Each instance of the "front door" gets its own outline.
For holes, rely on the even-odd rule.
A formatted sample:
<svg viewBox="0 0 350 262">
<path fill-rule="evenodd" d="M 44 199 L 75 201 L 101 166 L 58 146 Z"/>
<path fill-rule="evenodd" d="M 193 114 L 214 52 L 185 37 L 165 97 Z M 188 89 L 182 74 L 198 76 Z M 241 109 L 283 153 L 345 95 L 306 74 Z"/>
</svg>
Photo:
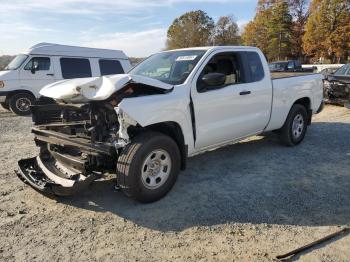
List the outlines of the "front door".
<svg viewBox="0 0 350 262">
<path fill-rule="evenodd" d="M 37 96 L 41 88 L 48 84 L 55 82 L 56 80 L 54 73 L 53 63 L 51 61 L 50 57 L 32 57 L 28 63 L 21 69 L 20 73 L 20 77 L 21 85 L 28 88 L 30 90 L 34 92 Z"/>
<path fill-rule="evenodd" d="M 258 133 L 265 128 L 269 120 L 271 107 L 272 91 L 271 80 L 266 80 L 263 67 L 258 53 L 254 52 L 222 52 L 214 54 L 208 60 L 202 71 L 194 81 L 191 92 L 194 107 L 196 128 L 196 140 L 195 144 L 196 150 L 200 150 L 234 140 L 243 137 Z M 212 73 L 218 73 L 226 75 L 226 82 L 220 86 L 216 86 L 206 87 L 202 80 L 203 76 Z"/>
</svg>

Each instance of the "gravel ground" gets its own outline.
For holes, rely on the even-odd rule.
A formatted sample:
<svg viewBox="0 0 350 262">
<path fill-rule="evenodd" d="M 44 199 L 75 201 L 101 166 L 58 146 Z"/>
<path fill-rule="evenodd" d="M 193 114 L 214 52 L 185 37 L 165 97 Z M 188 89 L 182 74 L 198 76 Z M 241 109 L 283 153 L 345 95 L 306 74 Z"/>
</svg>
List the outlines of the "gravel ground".
<svg viewBox="0 0 350 262">
<path fill-rule="evenodd" d="M 62 198 L 47 198 L 22 183 L 13 173 L 18 159 L 36 155 L 37 151 L 30 134 L 31 119 L 19 117 L 0 109 L 0 157 L 1 161 L 0 180 L 0 261 L 179 261 L 274 261 L 276 255 L 286 252 L 338 230 L 340 226 L 350 226 L 350 110 L 341 107 L 327 106 L 323 112 L 315 117 L 303 143 L 293 149 L 281 146 L 274 135 L 254 137 L 237 144 L 191 158 L 188 162 L 188 169 L 181 173 L 173 190 L 162 200 L 152 204 L 142 205 L 127 198 L 120 192 L 114 192 L 112 180 L 95 182 L 89 189 L 74 197 Z M 345 235 L 293 258 L 292 261 L 350 261 L 350 235 Z"/>
</svg>

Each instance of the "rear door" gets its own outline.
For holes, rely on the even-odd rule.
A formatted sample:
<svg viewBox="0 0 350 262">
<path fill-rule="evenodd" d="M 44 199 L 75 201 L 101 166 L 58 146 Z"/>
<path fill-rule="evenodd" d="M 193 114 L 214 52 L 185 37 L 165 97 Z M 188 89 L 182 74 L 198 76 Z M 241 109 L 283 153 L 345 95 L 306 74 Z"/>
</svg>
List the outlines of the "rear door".
<svg viewBox="0 0 350 262">
<path fill-rule="evenodd" d="M 44 56 L 33 56 L 22 68 L 20 71 L 20 79 L 21 85 L 28 88 L 33 91 L 34 94 L 38 94 L 41 88 L 46 85 L 52 83 L 56 81 L 56 77 L 54 73 L 54 65 L 52 62 L 50 57 Z"/>
<path fill-rule="evenodd" d="M 206 61 L 199 72 L 196 76 L 192 85 L 191 93 L 194 109 L 196 128 L 196 139 L 195 148 L 199 150 L 221 144 L 236 139 L 258 133 L 264 129 L 269 121 L 272 96 L 272 89 L 271 80 L 265 76 L 260 54 L 253 52 L 217 52 L 211 55 Z M 223 73 L 227 76 L 225 84 L 214 89 L 207 91 L 201 87 L 201 78 L 207 73 Z"/>
</svg>

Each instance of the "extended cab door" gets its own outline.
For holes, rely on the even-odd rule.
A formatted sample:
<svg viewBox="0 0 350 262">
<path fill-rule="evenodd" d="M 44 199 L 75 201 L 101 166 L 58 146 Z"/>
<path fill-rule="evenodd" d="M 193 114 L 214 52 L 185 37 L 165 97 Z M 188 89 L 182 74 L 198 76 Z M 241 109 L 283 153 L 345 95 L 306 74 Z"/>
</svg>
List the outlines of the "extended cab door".
<svg viewBox="0 0 350 262">
<path fill-rule="evenodd" d="M 196 130 L 196 140 L 195 144 L 196 150 L 200 150 L 243 137 L 259 133 L 265 128 L 269 121 L 272 99 L 272 85 L 269 76 L 265 76 L 264 66 L 261 61 L 262 55 L 254 51 L 245 52 L 241 51 L 233 52 L 229 52 L 225 51 L 212 54 L 201 68 L 201 70 L 195 77 L 192 85 L 191 94 L 194 111 Z M 202 80 L 203 76 L 211 73 L 218 73 L 225 74 L 226 80 L 222 86 L 206 87 Z"/>
<path fill-rule="evenodd" d="M 33 56 L 29 61 L 20 71 L 20 78 L 21 86 L 27 87 L 30 90 L 37 96 L 41 88 L 46 85 L 52 83 L 56 80 L 54 72 L 53 64 L 50 57 L 40 56 Z"/>
</svg>

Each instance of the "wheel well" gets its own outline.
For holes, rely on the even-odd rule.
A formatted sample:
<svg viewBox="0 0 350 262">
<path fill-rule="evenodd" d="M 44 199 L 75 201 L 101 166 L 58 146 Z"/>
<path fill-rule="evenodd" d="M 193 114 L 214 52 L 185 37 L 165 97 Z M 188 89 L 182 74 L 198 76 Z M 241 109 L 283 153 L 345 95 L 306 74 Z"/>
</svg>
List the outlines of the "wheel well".
<svg viewBox="0 0 350 262">
<path fill-rule="evenodd" d="M 189 146 L 185 145 L 183 133 L 181 128 L 179 124 L 175 122 L 161 122 L 163 123 L 159 123 L 151 125 L 146 127 L 147 130 L 156 131 L 162 133 L 171 137 L 177 144 L 179 148 L 181 156 L 181 168 L 183 171 L 186 167 L 187 157 L 188 151 L 188 147 Z"/>
<path fill-rule="evenodd" d="M 307 111 L 308 117 L 308 124 L 311 124 L 312 115 L 311 102 L 310 98 L 306 97 L 302 98 L 301 98 L 295 101 L 293 105 L 298 104 L 304 106 Z"/>
<path fill-rule="evenodd" d="M 36 99 L 35 95 L 31 92 L 27 90 L 17 90 L 12 92 L 6 96 L 6 103 L 8 103 L 11 97 L 17 94 L 23 93 L 31 95 L 35 98 L 33 99 Z"/>
</svg>

